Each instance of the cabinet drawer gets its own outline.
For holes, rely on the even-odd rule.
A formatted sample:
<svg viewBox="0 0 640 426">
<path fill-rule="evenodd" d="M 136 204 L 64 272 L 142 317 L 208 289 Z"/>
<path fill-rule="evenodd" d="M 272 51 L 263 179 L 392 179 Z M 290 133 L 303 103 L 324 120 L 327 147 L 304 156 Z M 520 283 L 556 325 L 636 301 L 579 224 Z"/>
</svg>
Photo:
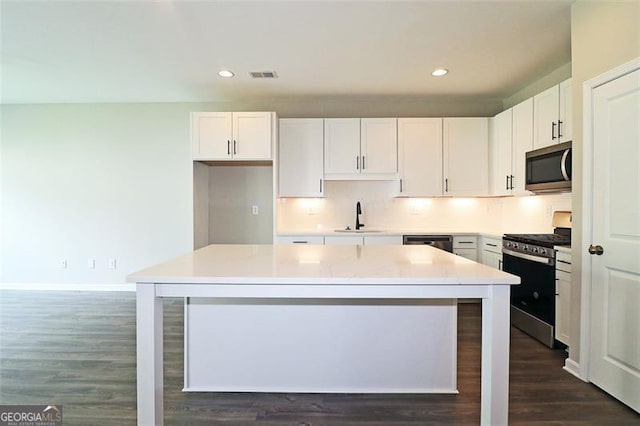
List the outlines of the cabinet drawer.
<svg viewBox="0 0 640 426">
<path fill-rule="evenodd" d="M 477 261 L 477 250 L 473 248 L 465 248 L 455 249 L 454 247 L 453 253 L 457 255 L 461 256 L 474 261 Z"/>
<path fill-rule="evenodd" d="M 499 239 L 488 238 L 484 237 L 483 239 L 482 237 L 482 250 L 490 252 L 500 254 L 502 253 L 502 241 Z"/>
<path fill-rule="evenodd" d="M 453 236 L 453 247 L 454 249 L 458 248 L 463 249 L 477 249 L 477 237 L 473 236 Z"/>
<path fill-rule="evenodd" d="M 276 244 L 313 244 L 324 245 L 324 236 L 276 236 Z"/>
<path fill-rule="evenodd" d="M 571 254 L 566 253 L 562 252 L 557 252 L 556 255 L 556 269 L 559 270 L 565 271 L 570 273 L 571 271 Z"/>
<path fill-rule="evenodd" d="M 402 236 L 396 235 L 384 235 L 382 236 L 364 236 L 364 245 L 402 245 L 403 241 Z"/>
</svg>

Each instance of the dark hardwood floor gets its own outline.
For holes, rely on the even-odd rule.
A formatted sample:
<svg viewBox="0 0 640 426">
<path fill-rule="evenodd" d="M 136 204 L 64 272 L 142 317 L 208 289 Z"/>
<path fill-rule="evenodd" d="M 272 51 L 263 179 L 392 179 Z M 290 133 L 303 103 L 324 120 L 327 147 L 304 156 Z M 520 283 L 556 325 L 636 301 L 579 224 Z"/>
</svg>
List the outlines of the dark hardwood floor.
<svg viewBox="0 0 640 426">
<path fill-rule="evenodd" d="M 0 291 L 0 404 L 62 404 L 65 425 L 119 425 L 136 424 L 135 293 Z M 462 304 L 459 310 L 458 375 L 460 395 L 385 395 L 213 393 L 181 393 L 183 360 L 182 300 L 165 300 L 165 423 L 171 425 L 227 423 L 232 424 L 302 425 L 309 424 L 365 424 L 369 425 L 436 424 L 474 425 L 479 423 L 480 379 L 480 304 Z M 550 350 L 512 327 L 511 337 L 510 386 L 510 425 L 640 425 L 640 416 L 596 387 L 581 381 L 563 370 L 564 352 Z"/>
</svg>

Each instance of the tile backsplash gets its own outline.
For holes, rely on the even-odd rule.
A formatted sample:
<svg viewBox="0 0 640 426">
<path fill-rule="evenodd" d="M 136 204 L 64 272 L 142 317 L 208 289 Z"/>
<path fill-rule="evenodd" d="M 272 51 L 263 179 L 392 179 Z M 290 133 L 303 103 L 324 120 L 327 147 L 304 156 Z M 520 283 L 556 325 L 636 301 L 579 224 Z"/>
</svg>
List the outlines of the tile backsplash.
<svg viewBox="0 0 640 426">
<path fill-rule="evenodd" d="M 571 210 L 571 194 L 536 195 L 517 197 L 447 198 L 394 198 L 398 183 L 394 181 L 325 181 L 325 198 L 293 198 L 277 200 L 276 230 L 281 233 L 293 232 L 328 231 L 355 226 L 355 206 L 357 201 L 361 201 L 362 209 L 361 221 L 367 229 L 467 232 L 506 233 L 544 233 L 552 231 L 552 213 L 556 210 Z"/>
</svg>

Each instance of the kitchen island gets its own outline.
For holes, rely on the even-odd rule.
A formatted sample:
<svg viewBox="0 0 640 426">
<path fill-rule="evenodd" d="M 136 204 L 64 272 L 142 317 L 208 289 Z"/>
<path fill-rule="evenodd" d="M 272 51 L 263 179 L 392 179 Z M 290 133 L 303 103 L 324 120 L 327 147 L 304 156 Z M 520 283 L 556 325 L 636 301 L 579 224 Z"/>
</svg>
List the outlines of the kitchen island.
<svg viewBox="0 0 640 426">
<path fill-rule="evenodd" d="M 334 336 L 325 336 L 333 345 L 333 350 L 313 356 L 315 350 L 306 348 L 314 339 L 299 342 L 300 360 L 287 375 L 288 362 L 276 369 L 286 388 L 273 387 L 274 375 L 258 380 L 257 384 L 235 373 L 225 377 L 214 374 L 209 379 L 223 383 L 216 390 L 241 390 L 288 391 L 365 392 L 370 390 L 384 392 L 414 392 L 416 388 L 393 383 L 384 387 L 385 376 L 391 382 L 399 370 L 392 369 L 370 384 L 367 368 L 354 375 L 355 385 L 340 380 L 361 367 L 351 353 L 360 350 L 360 336 L 367 333 L 366 322 L 388 314 L 392 324 L 429 317 L 431 311 L 438 312 L 434 323 L 414 325 L 420 330 L 433 330 L 446 347 L 444 352 L 430 352 L 428 346 L 415 353 L 432 357 L 442 353 L 448 359 L 429 359 L 428 364 L 434 366 L 423 380 L 434 378 L 432 373 L 442 371 L 445 379 L 455 373 L 455 314 L 455 304 L 450 302 L 454 298 L 482 298 L 482 355 L 481 424 L 507 424 L 508 402 L 509 301 L 509 286 L 519 282 L 519 278 L 427 246 L 281 246 L 259 245 L 213 245 L 128 276 L 128 281 L 137 283 L 137 364 L 138 424 L 163 424 L 163 384 L 162 297 L 182 297 L 200 301 L 213 301 L 212 306 L 202 302 L 195 303 L 215 312 L 226 303 L 232 302 L 233 307 L 267 308 L 264 319 L 272 318 L 276 312 L 289 312 L 295 329 L 303 329 L 322 319 L 333 318 L 335 332 L 344 334 L 336 341 Z M 198 308 L 190 314 L 187 307 L 188 318 L 185 323 L 185 389 L 189 390 L 190 381 L 209 371 L 224 371 L 227 365 L 202 364 L 203 355 L 215 350 L 217 346 L 230 348 L 243 342 L 237 335 L 213 334 L 215 340 L 209 342 L 207 314 L 198 318 Z M 303 388 L 294 380 L 305 368 L 316 371 L 330 352 L 345 364 L 343 374 L 329 375 L 327 388 L 321 381 Z M 281 337 L 264 351 L 247 355 L 242 349 L 237 353 L 244 356 L 244 362 L 229 362 L 250 367 L 250 359 L 270 358 L 269 351 L 274 351 L 291 339 L 304 339 L 304 335 L 282 327 L 271 334 Z M 385 352 L 384 341 L 392 341 L 399 330 L 392 330 L 364 341 L 364 345 L 381 343 L 370 352 L 372 356 L 382 352 L 390 364 L 406 364 L 406 359 L 390 359 L 394 351 Z M 262 335 L 244 327 L 244 340 L 252 340 Z M 401 314 L 418 307 L 417 316 Z M 305 312 L 311 319 L 301 327 L 297 324 L 305 318 Z M 233 387 L 234 376 L 241 384 L 240 388 Z M 312 383 L 325 375 L 320 374 L 311 377 Z M 196 368 L 198 373 L 190 375 L 189 368 Z M 378 322 L 370 327 L 380 327 L 385 322 Z M 312 333 L 318 333 L 322 328 L 317 326 Z M 354 339 L 344 339 L 350 332 Z M 280 359 L 278 353 L 270 359 Z M 418 390 L 425 383 L 417 383 Z"/>
</svg>

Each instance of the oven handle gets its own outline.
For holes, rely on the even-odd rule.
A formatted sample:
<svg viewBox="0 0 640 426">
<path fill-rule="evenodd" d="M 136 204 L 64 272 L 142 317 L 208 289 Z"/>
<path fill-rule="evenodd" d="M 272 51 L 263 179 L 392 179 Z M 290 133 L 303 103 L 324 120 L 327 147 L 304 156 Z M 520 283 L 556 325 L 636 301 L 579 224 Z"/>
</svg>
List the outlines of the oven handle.
<svg viewBox="0 0 640 426">
<path fill-rule="evenodd" d="M 546 264 L 550 266 L 554 266 L 554 259 L 525 254 L 523 253 L 516 252 L 503 248 L 503 254 L 506 254 L 515 257 L 536 262 L 539 263 Z"/>
</svg>

